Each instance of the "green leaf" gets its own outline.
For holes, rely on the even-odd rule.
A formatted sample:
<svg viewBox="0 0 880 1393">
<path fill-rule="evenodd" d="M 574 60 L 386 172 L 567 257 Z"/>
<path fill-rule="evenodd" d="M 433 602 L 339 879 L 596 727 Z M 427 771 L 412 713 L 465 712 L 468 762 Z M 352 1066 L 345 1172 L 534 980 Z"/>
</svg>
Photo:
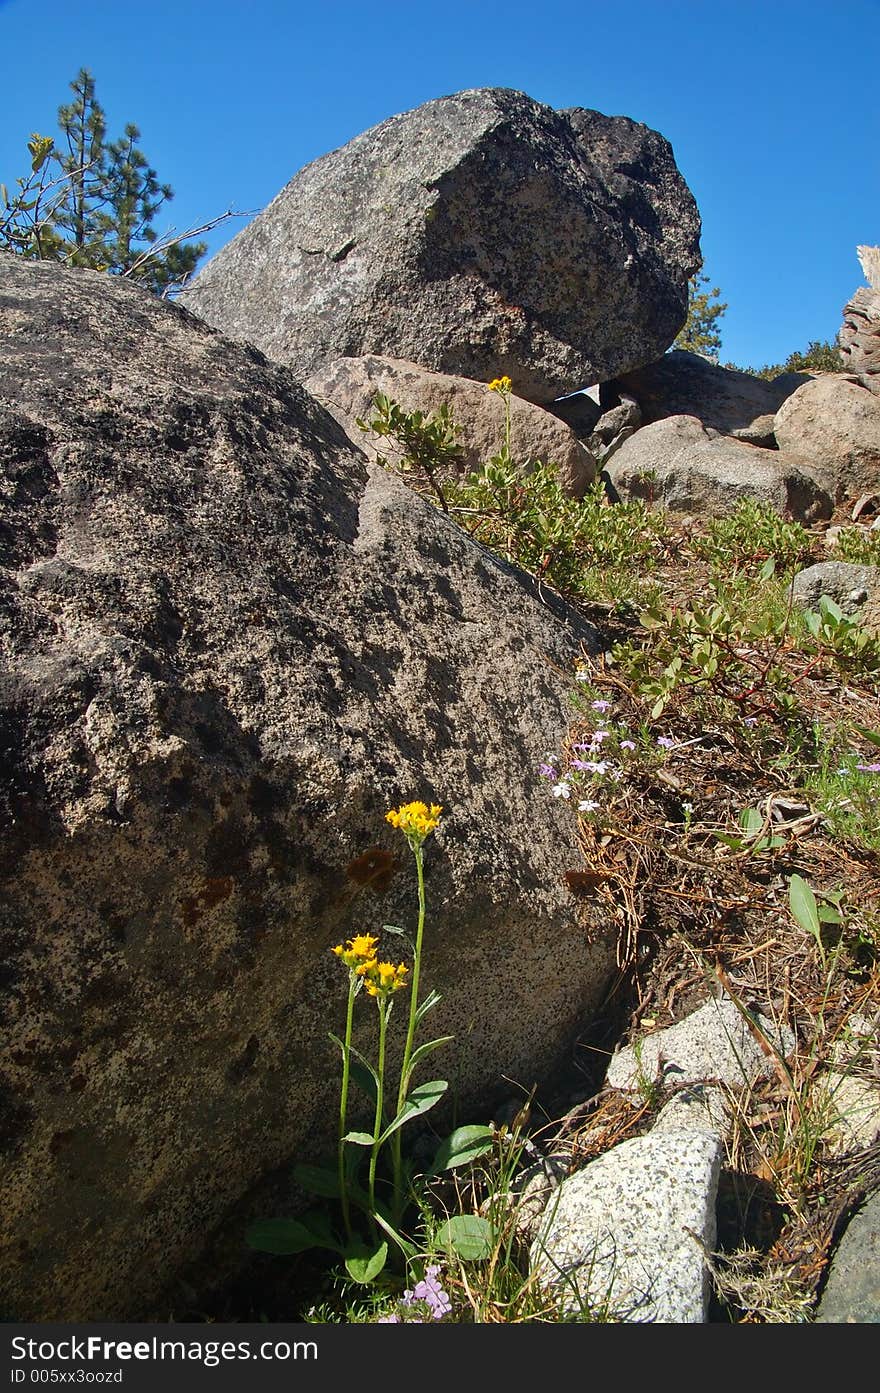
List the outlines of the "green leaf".
<svg viewBox="0 0 880 1393">
<path fill-rule="evenodd" d="M 354 1131 L 346 1134 L 342 1139 L 345 1142 L 361 1146 L 367 1146 L 372 1147 L 374 1140 L 373 1135 L 365 1132 L 358 1131 Z"/>
<path fill-rule="evenodd" d="M 796 921 L 807 931 L 819 940 L 820 937 L 820 924 L 816 899 L 812 889 L 808 883 L 797 874 L 792 874 L 789 884 L 789 903 L 791 912 Z"/>
<path fill-rule="evenodd" d="M 819 602 L 819 611 L 824 618 L 831 617 L 834 621 L 839 622 L 844 618 L 843 613 L 839 606 L 828 595 L 821 595 Z"/>
<path fill-rule="evenodd" d="M 774 574 L 776 570 L 776 558 L 770 555 L 759 570 L 759 578 L 763 581 L 769 580 Z"/>
<path fill-rule="evenodd" d="M 293 1167 L 292 1174 L 292 1179 L 304 1189 L 312 1194 L 328 1198 L 337 1198 L 339 1194 L 339 1181 L 338 1172 L 325 1168 L 304 1164 L 298 1164 Z"/>
<path fill-rule="evenodd" d="M 413 1052 L 410 1062 L 410 1071 L 414 1071 L 418 1064 L 429 1054 L 437 1048 L 447 1043 L 454 1042 L 455 1036 L 445 1036 L 426 1042 L 421 1045 Z"/>
<path fill-rule="evenodd" d="M 379 1140 L 380 1145 L 408 1121 L 427 1112 L 438 1103 L 448 1087 L 448 1082 L 444 1080 L 434 1080 L 417 1087 L 410 1092 L 401 1111 L 383 1132 Z"/>
<path fill-rule="evenodd" d="M 475 1124 L 460 1127 L 443 1140 L 438 1148 L 428 1174 L 429 1176 L 470 1162 L 492 1149 L 494 1134 L 492 1127 L 481 1124 Z"/>
<path fill-rule="evenodd" d="M 880 732 L 875 731 L 857 724 L 853 723 L 854 729 L 860 733 L 863 737 L 876 746 L 880 747 Z"/>
<path fill-rule="evenodd" d="M 437 1232 L 437 1242 L 448 1249 L 452 1249 L 462 1261 L 475 1261 L 487 1258 L 491 1255 L 495 1239 L 495 1231 L 487 1219 L 476 1215 L 456 1215 L 444 1222 Z"/>
<path fill-rule="evenodd" d="M 442 997 L 437 991 L 433 989 L 418 1007 L 415 1013 L 415 1023 L 417 1026 L 428 1012 L 441 1002 Z"/>
<path fill-rule="evenodd" d="M 375 1105 L 379 1083 L 377 1073 L 371 1064 L 353 1048 L 349 1066 L 350 1077 Z"/>
<path fill-rule="evenodd" d="M 42 168 L 54 145 L 54 138 L 41 136 L 35 133 L 28 143 L 28 149 L 32 157 L 32 172 L 36 173 Z"/>
<path fill-rule="evenodd" d="M 416 1247 L 399 1233 L 380 1210 L 373 1210 L 373 1216 L 381 1228 L 385 1231 L 407 1259 L 415 1256 L 417 1251 Z"/>
<path fill-rule="evenodd" d="M 387 1260 L 388 1244 L 383 1240 L 374 1250 L 363 1244 L 351 1244 L 345 1251 L 345 1267 L 352 1279 L 360 1284 L 369 1284 L 381 1273 Z"/>
<path fill-rule="evenodd" d="M 829 905 L 822 905 L 817 908 L 818 917 L 821 923 L 833 925 L 839 925 L 843 922 L 841 913 L 835 908 Z"/>
<path fill-rule="evenodd" d="M 255 1221 L 246 1231 L 245 1242 L 253 1249 L 278 1255 L 290 1255 L 318 1247 L 337 1252 L 343 1251 L 331 1232 L 327 1218 L 316 1211 L 310 1211 L 299 1219 L 271 1219 Z"/>
<path fill-rule="evenodd" d="M 757 808 L 747 808 L 742 810 L 738 818 L 739 824 L 748 835 L 753 835 L 760 831 L 764 824 L 764 819 Z"/>
<path fill-rule="evenodd" d="M 743 839 L 726 833 L 715 831 L 713 834 L 717 839 L 735 851 L 743 850 L 745 845 Z"/>
</svg>

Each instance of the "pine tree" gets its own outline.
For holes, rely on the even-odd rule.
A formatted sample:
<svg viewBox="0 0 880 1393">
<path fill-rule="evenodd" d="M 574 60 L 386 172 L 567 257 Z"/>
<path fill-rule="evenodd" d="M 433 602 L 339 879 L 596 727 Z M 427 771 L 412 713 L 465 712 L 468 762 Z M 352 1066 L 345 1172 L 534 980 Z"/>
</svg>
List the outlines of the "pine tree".
<svg viewBox="0 0 880 1393">
<path fill-rule="evenodd" d="M 103 109 L 96 99 L 94 81 L 88 70 L 82 69 L 71 84 L 74 100 L 58 109 L 58 122 L 66 149 L 54 149 L 53 157 L 67 179 L 65 195 L 54 215 L 55 228 L 66 241 L 66 259 L 68 264 L 108 270 L 100 227 L 100 211 L 105 201 L 106 155 L 106 121 Z"/>
<path fill-rule="evenodd" d="M 709 278 L 698 273 L 689 280 L 688 316 L 685 324 L 673 344 L 673 348 L 691 351 L 718 363 L 722 341 L 717 322 L 729 306 L 717 301 L 721 290 L 717 287 L 701 291 L 700 286 L 710 286 Z"/>
<path fill-rule="evenodd" d="M 188 238 L 159 239 L 152 222 L 158 212 L 174 195 L 171 186 L 161 183 L 138 144 L 142 134 L 136 125 L 128 123 L 121 138 L 108 142 L 106 116 L 95 94 L 95 81 L 88 69 L 82 68 L 70 85 L 74 100 L 58 108 L 59 140 L 34 135 L 28 147 L 32 155 L 32 178 L 18 181 L 21 192 L 12 200 L 0 185 L 3 207 L 0 211 L 0 246 L 33 257 L 130 277 L 160 295 L 185 282 L 208 247 L 203 241 L 182 245 Z M 46 180 L 46 161 L 53 162 L 58 177 L 53 181 Z M 207 225 L 214 226 L 231 212 Z"/>
</svg>

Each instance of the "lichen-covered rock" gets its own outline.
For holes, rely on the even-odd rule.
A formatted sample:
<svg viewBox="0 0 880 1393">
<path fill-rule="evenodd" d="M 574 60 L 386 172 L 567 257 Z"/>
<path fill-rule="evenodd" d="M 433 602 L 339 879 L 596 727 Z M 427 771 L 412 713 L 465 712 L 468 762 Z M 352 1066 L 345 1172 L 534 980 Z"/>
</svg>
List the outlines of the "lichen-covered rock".
<svg viewBox="0 0 880 1393">
<path fill-rule="evenodd" d="M 692 352 L 674 349 L 652 364 L 622 375 L 602 391 L 623 390 L 631 394 L 640 406 L 644 422 L 649 423 L 671 416 L 696 416 L 703 425 L 726 435 L 760 446 L 775 447 L 774 418 L 783 401 L 811 377 L 807 374 L 786 373 L 770 381 L 736 370 L 724 368 Z"/>
<path fill-rule="evenodd" d="M 799 456 L 753 446 L 704 428 L 695 416 L 672 416 L 643 427 L 622 442 L 605 466 L 612 487 L 623 498 L 647 498 L 678 512 L 722 516 L 731 511 L 740 498 L 753 498 L 771 504 L 779 513 L 807 524 L 832 515 L 832 498 L 806 460 Z"/>
<path fill-rule="evenodd" d="M 614 949 L 568 895 L 561 874 L 577 854 L 573 828 L 552 799 L 542 798 L 535 766 L 568 723 L 567 694 L 559 676 L 597 636 L 562 605 L 550 609 L 520 572 L 496 559 L 388 472 L 368 463 L 288 370 L 228 341 L 182 310 L 110 277 L 0 257 L 0 533 L 1 959 L 0 1078 L 4 1099 L 0 1279 L 6 1319 L 80 1321 L 137 1318 L 258 1180 L 292 1158 L 311 1161 L 332 1135 L 339 1064 L 326 1032 L 339 1026 L 346 985 L 330 945 L 388 922 L 413 927 L 416 877 L 403 840 L 383 819 L 387 808 L 419 796 L 443 804 L 442 824 L 427 847 L 426 980 L 444 994 L 431 1028 L 457 1037 L 437 1066 L 462 1100 L 485 1096 L 503 1074 L 528 1082 L 553 1065 L 604 988 Z M 357 1037 L 366 1048 L 373 1013 L 358 1012 Z"/>
<path fill-rule="evenodd" d="M 578 108 L 558 112 L 514 90 L 487 88 L 459 92 L 390 118 L 302 169 L 261 214 L 204 267 L 181 297 L 187 306 L 234 339 L 250 341 L 305 379 L 334 357 L 376 354 L 414 361 L 430 369 L 483 381 L 507 374 L 525 399 L 544 403 L 652 360 L 668 347 L 686 318 L 688 278 L 699 263 L 699 215 L 665 138 L 642 124 Z"/>
<path fill-rule="evenodd" d="M 487 384 L 456 376 L 431 372 L 403 360 L 369 356 L 337 359 L 306 380 L 305 386 L 337 419 L 349 435 L 373 459 L 379 453 L 391 463 L 399 464 L 403 458 L 391 439 L 363 432 L 357 425 L 357 418 L 369 420 L 376 393 L 384 393 L 406 410 L 430 414 L 446 403 L 461 433 L 456 437 L 463 450 L 457 465 L 461 473 L 476 470 L 500 450 L 504 442 L 504 404 L 497 394 L 488 390 Z M 557 464 L 563 486 L 575 497 L 582 497 L 597 472 L 595 460 L 568 425 L 547 411 L 513 394 L 510 399 L 512 457 L 524 465 L 531 461 Z"/>
<path fill-rule="evenodd" d="M 880 482 L 880 395 L 868 389 L 864 379 L 838 374 L 827 374 L 807 382 L 785 400 L 776 415 L 774 430 L 780 451 L 798 454 L 811 462 L 834 491 L 838 501 L 875 488 Z"/>
</svg>

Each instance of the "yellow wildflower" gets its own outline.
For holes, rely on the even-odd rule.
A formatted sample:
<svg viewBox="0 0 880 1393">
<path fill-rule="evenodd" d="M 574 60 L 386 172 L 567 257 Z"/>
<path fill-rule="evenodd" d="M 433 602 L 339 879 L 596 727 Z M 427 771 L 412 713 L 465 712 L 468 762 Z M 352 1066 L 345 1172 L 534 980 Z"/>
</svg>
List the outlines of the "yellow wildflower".
<svg viewBox="0 0 880 1393">
<path fill-rule="evenodd" d="M 502 394 L 509 393 L 512 388 L 512 383 L 510 377 L 505 375 L 500 378 L 493 379 L 488 385 L 489 390 Z"/>
<path fill-rule="evenodd" d="M 332 949 L 333 953 L 340 957 L 344 964 L 352 970 L 361 973 L 366 966 L 375 962 L 375 949 L 379 939 L 370 935 L 358 935 L 349 940 L 346 946 L 339 944 Z"/>
<path fill-rule="evenodd" d="M 396 966 L 389 962 L 374 962 L 366 970 L 364 975 L 366 990 L 372 996 L 386 996 L 405 986 L 405 979 L 408 972 L 407 966 L 401 962 Z"/>
<path fill-rule="evenodd" d="M 386 820 L 409 837 L 421 842 L 437 827 L 442 809 L 440 805 L 431 804 L 429 808 L 424 802 L 414 801 L 386 813 Z"/>
</svg>

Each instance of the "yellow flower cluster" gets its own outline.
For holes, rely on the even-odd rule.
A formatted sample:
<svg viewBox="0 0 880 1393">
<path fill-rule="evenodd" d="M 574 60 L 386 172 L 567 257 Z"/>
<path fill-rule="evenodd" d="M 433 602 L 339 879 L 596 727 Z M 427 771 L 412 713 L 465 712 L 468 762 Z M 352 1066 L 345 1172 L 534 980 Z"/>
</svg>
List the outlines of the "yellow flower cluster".
<svg viewBox="0 0 880 1393">
<path fill-rule="evenodd" d="M 348 968 L 360 974 L 364 971 L 367 966 L 375 962 L 375 948 L 378 943 L 378 939 L 370 935 L 360 935 L 348 940 L 347 946 L 342 944 L 335 946 L 332 950 Z"/>
<path fill-rule="evenodd" d="M 363 978 L 367 992 L 373 996 L 387 996 L 405 985 L 408 968 L 402 961 L 396 966 L 389 962 L 379 962 L 374 952 L 379 940 L 371 935 L 357 935 L 343 944 L 336 945 L 332 950 L 357 977 Z"/>
<path fill-rule="evenodd" d="M 373 996 L 386 996 L 405 986 L 405 981 L 408 971 L 407 966 L 401 962 L 396 966 L 389 962 L 378 962 L 374 959 L 363 971 L 366 991 Z"/>
<path fill-rule="evenodd" d="M 386 815 L 386 820 L 409 837 L 422 841 L 437 827 L 442 809 L 440 805 L 433 804 L 429 807 L 424 802 L 416 801 L 403 805 L 398 809 L 389 811 Z"/>
<path fill-rule="evenodd" d="M 510 393 L 512 388 L 512 383 L 510 377 L 505 375 L 500 378 L 493 379 L 488 385 L 488 390 L 503 394 Z"/>
</svg>

